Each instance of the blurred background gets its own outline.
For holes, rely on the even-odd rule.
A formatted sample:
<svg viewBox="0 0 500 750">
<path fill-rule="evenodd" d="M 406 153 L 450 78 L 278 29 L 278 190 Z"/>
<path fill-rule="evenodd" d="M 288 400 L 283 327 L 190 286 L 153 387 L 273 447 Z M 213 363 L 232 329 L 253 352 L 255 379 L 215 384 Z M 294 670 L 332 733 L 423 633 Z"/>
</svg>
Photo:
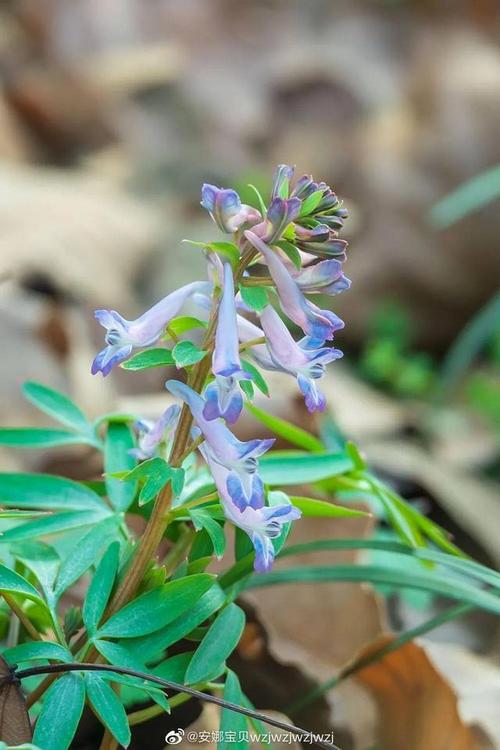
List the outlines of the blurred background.
<svg viewBox="0 0 500 750">
<path fill-rule="evenodd" d="M 118 370 L 105 380 L 90 375 L 90 363 L 103 338 L 92 314 L 96 307 L 113 307 L 130 319 L 175 287 L 205 274 L 202 257 L 181 239 L 217 239 L 218 231 L 199 205 L 201 182 L 234 187 L 250 202 L 249 182 L 268 192 L 273 166 L 284 161 L 332 185 L 351 211 L 343 235 L 351 244 L 345 271 L 354 284 L 349 292 L 335 299 L 335 309 L 347 323 L 336 339 L 346 356 L 332 367 L 325 384 L 337 430 L 357 441 L 377 470 L 454 534 L 458 545 L 485 563 L 499 564 L 500 307 L 498 299 L 500 214 L 500 8 L 496 0 L 148 0 L 3 0 L 0 6 L 0 290 L 2 357 L 0 364 L 0 418 L 3 425 L 41 424 L 39 415 L 20 397 L 20 385 L 29 378 L 69 392 L 90 415 L 127 408 L 151 417 L 162 407 L 165 373 L 152 370 L 138 376 Z M 1 450 L 2 470 L 36 469 L 89 478 L 97 469 L 92 456 L 69 450 L 48 454 Z M 351 610 L 343 605 L 361 587 L 339 585 L 343 607 L 320 616 L 340 618 L 332 663 L 338 666 L 367 636 L 345 636 L 353 619 L 371 626 L 364 599 Z M 492 655 L 500 642 L 497 625 L 489 616 L 476 614 L 470 624 L 448 636 L 472 655 Z M 312 636 L 287 617 L 289 652 L 272 657 L 310 669 Z M 291 383 L 284 379 L 268 408 L 313 430 Z M 391 625 L 412 626 L 431 603 L 400 598 L 390 616 Z M 345 721 L 345 747 L 366 747 L 349 718 L 351 699 L 336 707 L 336 722 Z M 500 725 L 487 722 L 471 717 L 500 742 Z M 272 609 L 261 596 L 265 627 L 272 630 Z M 492 678 L 498 706 L 500 678 Z M 474 670 L 460 685 L 479 680 Z M 256 431 L 250 417 L 243 430 Z"/>
</svg>

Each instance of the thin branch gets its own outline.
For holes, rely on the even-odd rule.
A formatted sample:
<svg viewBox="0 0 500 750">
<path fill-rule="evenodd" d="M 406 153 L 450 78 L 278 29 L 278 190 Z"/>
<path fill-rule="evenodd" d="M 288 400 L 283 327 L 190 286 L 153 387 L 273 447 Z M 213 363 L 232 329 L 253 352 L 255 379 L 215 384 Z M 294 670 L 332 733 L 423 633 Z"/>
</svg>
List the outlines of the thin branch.
<svg viewBox="0 0 500 750">
<path fill-rule="evenodd" d="M 250 348 L 257 345 L 264 344 L 266 343 L 266 338 L 264 337 L 256 337 L 258 338 L 251 339 L 247 341 L 242 343 L 239 347 L 239 351 L 242 352 L 249 348 Z"/>
<path fill-rule="evenodd" d="M 306 739 L 309 739 L 326 750 L 340 750 L 337 746 L 321 739 L 317 734 L 296 726 L 268 716 L 252 709 L 230 702 L 218 697 L 172 681 L 168 681 L 151 674 L 123 667 L 119 667 L 106 664 L 82 663 L 66 663 L 41 666 L 37 666 L 14 672 L 14 676 L 21 679 L 36 675 L 83 671 L 106 671 L 130 676 L 156 684 L 165 689 L 177 691 L 207 702 L 212 703 L 221 707 L 263 722 Z"/>
<path fill-rule="evenodd" d="M 38 632 L 34 625 L 32 624 L 27 615 L 22 608 L 10 594 L 3 592 L 2 595 L 6 603 L 18 619 L 33 640 L 43 640 L 41 635 Z"/>
<path fill-rule="evenodd" d="M 274 280 L 270 277 L 265 276 L 259 277 L 246 276 L 242 278 L 241 283 L 244 286 L 252 287 L 261 286 L 274 286 L 275 284 Z"/>
</svg>

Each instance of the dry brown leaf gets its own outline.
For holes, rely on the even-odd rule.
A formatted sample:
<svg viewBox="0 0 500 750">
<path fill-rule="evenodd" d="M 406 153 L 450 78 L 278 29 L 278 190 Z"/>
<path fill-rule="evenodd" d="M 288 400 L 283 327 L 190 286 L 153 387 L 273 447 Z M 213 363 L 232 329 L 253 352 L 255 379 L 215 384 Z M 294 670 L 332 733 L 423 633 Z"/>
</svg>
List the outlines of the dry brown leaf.
<svg viewBox="0 0 500 750">
<path fill-rule="evenodd" d="M 433 665 L 422 646 L 412 641 L 357 673 L 356 678 L 372 695 L 378 707 L 378 743 L 386 750 L 477 750 L 478 746 L 471 730 L 459 716 L 456 695 L 450 686 Z M 367 656 L 391 640 L 392 636 L 382 636 L 363 650 L 358 656 Z"/>
</svg>

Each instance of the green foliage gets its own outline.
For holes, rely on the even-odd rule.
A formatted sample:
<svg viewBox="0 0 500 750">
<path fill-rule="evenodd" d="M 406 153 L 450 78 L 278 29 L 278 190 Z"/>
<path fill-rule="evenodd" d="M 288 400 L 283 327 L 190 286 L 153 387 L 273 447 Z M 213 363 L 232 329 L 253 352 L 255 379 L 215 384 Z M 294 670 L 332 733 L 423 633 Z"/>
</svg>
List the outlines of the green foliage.
<svg viewBox="0 0 500 750">
<path fill-rule="evenodd" d="M 160 367 L 173 366 L 175 363 L 171 350 L 164 348 L 153 348 L 136 354 L 121 364 L 121 367 L 126 370 L 135 371 Z"/>
<path fill-rule="evenodd" d="M 430 223 L 435 229 L 443 230 L 482 208 L 500 197 L 500 166 L 496 166 L 483 172 L 462 184 L 442 199 L 432 207 L 429 216 Z"/>
<path fill-rule="evenodd" d="M 175 345 L 172 351 L 172 355 L 176 366 L 179 369 L 192 365 L 202 360 L 206 356 L 206 351 L 200 350 L 192 341 L 181 341 Z"/>
<path fill-rule="evenodd" d="M 186 671 L 185 680 L 186 684 L 195 684 L 211 678 L 221 670 L 225 661 L 236 647 L 242 634 L 245 623 L 245 614 L 236 604 L 231 603 L 221 611 L 210 627 L 194 654 Z"/>
<path fill-rule="evenodd" d="M 85 685 L 82 676 L 76 673 L 67 673 L 56 680 L 48 690 L 43 701 L 42 709 L 36 723 L 33 740 L 38 745 L 44 750 L 65 750 L 69 748 L 83 711 L 85 700 Z"/>
<path fill-rule="evenodd" d="M 102 618 L 112 590 L 118 568 L 119 558 L 119 542 L 113 542 L 108 548 L 97 567 L 94 575 L 88 589 L 83 606 L 82 614 L 84 623 L 90 635 L 94 634 Z"/>
<path fill-rule="evenodd" d="M 130 742 L 130 730 L 125 710 L 120 700 L 117 695 L 107 682 L 96 674 L 88 671 L 85 675 L 85 684 L 88 698 L 92 707 L 101 720 L 104 726 L 108 729 L 119 744 L 127 747 Z"/>
<path fill-rule="evenodd" d="M 292 504 L 301 510 L 303 516 L 318 517 L 362 517 L 370 514 L 359 510 L 348 508 L 331 503 L 312 498 L 297 496 L 291 496 L 290 500 Z"/>
<path fill-rule="evenodd" d="M 38 383 L 32 382 L 26 382 L 23 387 L 23 392 L 26 398 L 39 409 L 61 423 L 75 431 L 91 438 L 93 437 L 92 427 L 85 416 L 74 402 L 63 394 Z"/>
<path fill-rule="evenodd" d="M 220 559 L 226 554 L 226 519 L 211 477 L 191 455 L 174 468 L 160 455 L 137 464 L 130 452 L 135 444 L 132 414 L 108 414 L 91 424 L 69 398 L 41 385 L 30 383 L 24 389 L 29 400 L 68 429 L 37 432 L 24 427 L 15 438 L 26 448 L 79 442 L 91 445 L 102 454 L 105 478 L 84 483 L 49 475 L 12 473 L 0 474 L 0 505 L 5 508 L 1 540 L 4 564 L 0 564 L 0 590 L 25 621 L 22 642 L 3 652 L 9 663 L 38 664 L 83 661 L 96 650 L 107 663 L 203 688 L 213 680 L 225 674 L 224 699 L 249 707 L 236 675 L 225 665 L 241 638 L 246 616 L 233 599 L 244 589 L 289 583 L 345 581 L 368 582 L 387 591 L 421 591 L 459 601 L 456 617 L 466 608 L 478 608 L 500 615 L 500 574 L 463 556 L 441 529 L 374 476 L 356 446 L 345 441 L 332 421 L 323 419 L 321 438 L 248 403 L 249 412 L 274 434 L 297 447 L 292 450 L 273 450 L 260 458 L 259 473 L 265 483 L 269 506 L 292 503 L 306 516 L 325 518 L 366 516 L 348 505 L 351 497 L 362 498 L 392 526 L 391 538 L 323 539 L 296 545 L 287 544 L 290 522 L 272 540 L 278 563 L 266 576 L 253 574 L 254 553 L 250 538 L 238 528 L 235 538 L 236 562 L 218 577 L 204 572 L 214 555 Z M 85 701 L 119 744 L 126 747 L 131 735 L 125 707 L 149 698 L 166 711 L 171 710 L 164 693 L 144 680 L 101 671 L 67 673 L 57 678 L 42 698 L 34 741 L 42 750 L 69 750 Z M 152 560 L 135 595 L 121 607 L 107 608 L 134 565 L 135 542 L 128 526 L 132 513 L 147 519 L 155 499 L 170 481 L 173 501 L 168 510 L 167 553 L 159 563 Z M 188 368 L 206 355 L 190 341 L 181 341 L 172 349 L 151 349 L 136 355 L 123 364 L 126 370 L 173 364 Z M 279 557 L 342 549 L 361 549 L 384 553 L 361 564 L 279 567 Z M 84 575 L 89 581 L 82 608 L 65 605 L 65 596 Z M 205 325 L 185 315 L 173 320 L 167 334 L 173 338 Z M 221 713 L 221 731 L 244 731 L 248 720 L 225 709 Z M 254 385 L 268 395 L 267 384 L 256 366 L 244 360 L 243 367 L 253 376 L 246 393 L 251 398 Z M 393 342 L 405 346 L 406 327 L 392 321 L 386 325 Z M 255 307 L 263 303 L 257 288 L 246 286 L 243 298 L 249 290 Z M 301 495 L 286 495 L 283 487 L 308 485 Z M 43 640 L 29 639 L 30 625 L 43 632 Z M 227 257 L 232 255 L 230 242 L 227 248 L 209 247 Z M 246 749 L 247 741 L 235 743 Z M 338 497 L 342 505 L 330 501 Z"/>
<path fill-rule="evenodd" d="M 227 709 L 223 709 L 221 713 L 220 723 L 219 727 L 222 739 L 218 742 L 217 750 L 246 750 L 249 746 L 248 740 L 239 738 L 244 736 L 247 723 L 245 717 L 239 714 L 236 715 Z M 244 699 L 238 677 L 232 670 L 228 670 L 225 683 L 223 697 L 229 702 L 243 705 Z M 236 741 L 232 742 L 228 742 L 227 738 L 231 736 L 230 732 L 236 733 Z"/>
<path fill-rule="evenodd" d="M 244 284 L 240 284 L 239 290 L 244 303 L 253 310 L 260 313 L 269 303 L 268 290 L 262 286 L 245 286 Z"/>
<path fill-rule="evenodd" d="M 307 451 L 316 452 L 325 450 L 323 444 L 315 436 L 285 420 L 269 413 L 251 404 L 245 406 L 250 413 L 276 435 L 283 438 L 289 442 Z"/>
<path fill-rule="evenodd" d="M 155 498 L 166 483 L 170 481 L 172 485 L 172 490 L 174 497 L 178 497 L 182 492 L 184 483 L 185 473 L 184 468 L 171 468 L 164 459 L 157 457 L 146 460 L 130 471 L 120 475 L 120 480 L 124 482 L 132 482 L 135 491 L 135 482 L 138 480 L 141 487 L 138 500 L 140 506 L 149 502 Z"/>
<path fill-rule="evenodd" d="M 131 472 L 137 460 L 130 454 L 130 450 L 134 448 L 135 443 L 133 435 L 128 425 L 120 423 L 109 423 L 106 435 L 104 460 L 105 464 L 105 482 L 108 496 L 116 511 L 126 511 L 135 497 L 136 487 L 135 482 L 125 483 L 111 476 L 114 472 Z"/>
<path fill-rule="evenodd" d="M 132 638 L 148 634 L 158 630 L 174 620 L 196 603 L 202 594 L 210 588 L 213 582 L 213 577 L 206 574 L 199 574 L 172 581 L 140 596 L 107 620 L 105 624 L 99 629 L 96 635 L 100 639 L 109 637 L 122 638 Z"/>
<path fill-rule="evenodd" d="M 315 482 L 349 472 L 353 467 L 352 460 L 344 453 L 308 453 L 291 450 L 287 451 L 274 451 L 263 456 L 260 462 L 260 474 L 264 482 L 273 485 L 294 485 Z"/>
</svg>

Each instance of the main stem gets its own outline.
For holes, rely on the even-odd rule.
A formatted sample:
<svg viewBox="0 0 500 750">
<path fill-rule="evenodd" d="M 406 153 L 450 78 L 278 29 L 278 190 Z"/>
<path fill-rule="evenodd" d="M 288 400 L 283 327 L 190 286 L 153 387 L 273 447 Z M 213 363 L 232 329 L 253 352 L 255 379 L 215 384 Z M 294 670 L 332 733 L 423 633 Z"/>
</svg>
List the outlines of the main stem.
<svg viewBox="0 0 500 750">
<path fill-rule="evenodd" d="M 135 554 L 121 583 L 106 610 L 103 620 L 107 619 L 122 608 L 134 595 L 143 578 L 150 561 L 154 556 L 168 525 L 172 499 L 172 489 L 169 482 L 159 494 L 143 534 L 137 544 Z M 203 360 L 194 366 L 188 379 L 188 385 L 198 392 L 202 390 L 209 372 L 214 344 L 218 304 L 214 304 L 202 347 L 207 353 Z M 189 442 L 192 423 L 192 416 L 188 407 L 184 403 L 181 413 L 169 462 L 172 467 L 178 467 L 184 459 Z M 235 285 L 237 288 L 245 269 L 257 252 L 248 245 L 242 249 L 240 262 L 235 273 Z M 48 675 L 27 698 L 28 707 L 34 704 L 43 694 L 54 679 L 55 675 Z M 101 657 L 93 646 L 86 656 L 87 662 L 95 662 Z M 84 631 L 71 649 L 74 654 L 86 643 Z"/>
</svg>

